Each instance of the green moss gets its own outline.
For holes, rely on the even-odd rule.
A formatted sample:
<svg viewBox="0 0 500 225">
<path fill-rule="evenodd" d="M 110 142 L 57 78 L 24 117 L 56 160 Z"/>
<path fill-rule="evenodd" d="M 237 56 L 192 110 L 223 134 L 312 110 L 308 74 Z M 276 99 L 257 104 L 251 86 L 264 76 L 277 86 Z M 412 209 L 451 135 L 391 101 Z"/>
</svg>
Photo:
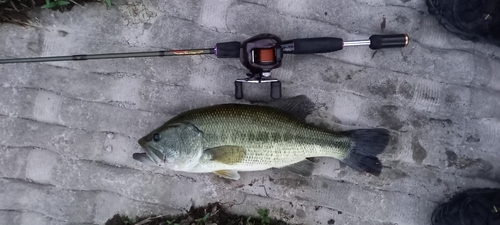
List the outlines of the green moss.
<svg viewBox="0 0 500 225">
<path fill-rule="evenodd" d="M 260 217 L 253 217 L 246 215 L 238 215 L 229 213 L 221 207 L 220 203 L 212 203 L 205 206 L 196 208 L 192 207 L 187 213 L 179 215 L 154 215 L 146 217 L 129 218 L 128 216 L 116 214 L 105 223 L 105 225 L 133 225 L 137 224 L 146 225 L 179 225 L 190 224 L 203 225 L 207 224 L 230 225 L 291 225 L 283 221 L 272 219 L 269 214 L 269 211 L 265 209 L 256 210 Z"/>
<path fill-rule="evenodd" d="M 8 23 L 26 26 L 30 24 L 30 12 L 34 11 L 43 10 L 56 10 L 62 12 L 70 11 L 75 5 L 80 5 L 82 6 L 90 2 L 100 2 L 104 3 L 108 5 L 108 8 L 112 4 L 111 0 L 2 0 L 0 3 L 0 23 Z"/>
</svg>

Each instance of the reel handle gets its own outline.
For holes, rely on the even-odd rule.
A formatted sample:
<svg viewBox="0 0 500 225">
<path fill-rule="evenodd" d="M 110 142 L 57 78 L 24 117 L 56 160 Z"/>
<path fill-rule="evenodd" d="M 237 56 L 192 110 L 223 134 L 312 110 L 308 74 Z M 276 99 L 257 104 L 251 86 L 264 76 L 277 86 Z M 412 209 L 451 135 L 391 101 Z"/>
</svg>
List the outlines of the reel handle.
<svg viewBox="0 0 500 225">
<path fill-rule="evenodd" d="M 270 82 L 271 89 L 270 87 L 271 94 L 270 95 L 272 99 L 280 99 L 282 95 L 282 88 L 281 81 Z"/>
<path fill-rule="evenodd" d="M 240 81 L 237 80 L 234 82 L 235 86 L 235 98 L 238 99 L 242 99 L 243 97 L 243 83 Z"/>
</svg>

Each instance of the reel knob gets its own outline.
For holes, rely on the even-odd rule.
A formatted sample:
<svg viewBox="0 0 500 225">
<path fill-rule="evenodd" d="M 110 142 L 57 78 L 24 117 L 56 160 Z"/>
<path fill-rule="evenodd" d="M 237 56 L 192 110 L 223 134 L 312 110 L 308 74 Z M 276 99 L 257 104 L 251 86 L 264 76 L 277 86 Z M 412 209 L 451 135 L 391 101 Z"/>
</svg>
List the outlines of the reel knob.
<svg viewBox="0 0 500 225">
<path fill-rule="evenodd" d="M 278 80 L 270 83 L 271 89 L 271 98 L 276 99 L 280 99 L 282 95 L 281 90 L 281 86 L 282 86 L 280 81 Z"/>
<path fill-rule="evenodd" d="M 243 97 L 243 83 L 241 81 L 237 80 L 233 83 L 235 83 L 235 98 L 238 99 L 242 99 Z"/>
</svg>

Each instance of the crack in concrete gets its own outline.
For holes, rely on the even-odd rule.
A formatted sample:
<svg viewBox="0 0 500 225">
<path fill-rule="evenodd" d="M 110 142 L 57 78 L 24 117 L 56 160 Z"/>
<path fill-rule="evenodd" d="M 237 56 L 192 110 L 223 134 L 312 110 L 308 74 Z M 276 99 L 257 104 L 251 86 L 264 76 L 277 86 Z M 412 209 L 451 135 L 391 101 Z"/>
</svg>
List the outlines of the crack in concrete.
<svg viewBox="0 0 500 225">
<path fill-rule="evenodd" d="M 315 176 L 321 179 L 323 179 L 327 181 L 340 181 L 340 182 L 353 185 L 365 190 L 378 191 L 384 192 L 387 193 L 396 193 L 404 195 L 406 195 L 422 200 L 435 204 L 439 204 L 437 202 L 420 196 L 418 196 L 409 192 L 405 192 L 393 189 L 385 189 L 379 188 L 375 186 L 367 186 L 352 182 L 347 180 L 341 179 L 336 179 L 328 178 L 321 176 Z M 388 160 L 386 161 L 390 161 L 392 160 Z"/>
<path fill-rule="evenodd" d="M 38 91 L 43 91 L 47 92 L 66 98 L 78 101 L 90 103 L 100 104 L 108 106 L 110 106 L 122 109 L 125 108 L 125 109 L 136 110 L 141 112 L 145 112 L 153 114 L 165 114 L 158 112 L 145 110 L 140 108 L 132 108 L 125 104 L 125 107 L 122 107 L 111 104 L 108 103 L 114 101 L 106 101 L 108 102 L 100 101 L 96 101 L 84 99 L 77 98 L 72 96 L 63 94 L 59 92 L 49 89 L 39 87 L 21 86 L 11 85 L 8 87 L 19 89 L 24 89 Z"/>
<path fill-rule="evenodd" d="M 165 16 L 168 18 L 171 18 L 187 22 L 191 23 L 195 25 L 203 30 L 212 32 L 222 34 L 233 34 L 235 33 L 223 32 L 218 31 L 218 29 L 213 30 L 195 22 L 185 18 L 169 15 Z"/>
<path fill-rule="evenodd" d="M 22 214 L 26 212 L 37 214 L 42 216 L 51 220 L 54 220 L 60 222 L 69 223 L 70 221 L 58 218 L 56 218 L 52 216 L 39 211 L 28 209 L 16 209 L 9 208 L 5 209 L 0 209 L 0 211 L 9 212 L 13 212 Z M 78 223 L 81 224 L 87 224 L 96 225 L 98 224 L 85 222 L 83 223 Z"/>
<path fill-rule="evenodd" d="M 295 199 L 292 199 L 288 200 L 275 197 L 265 196 L 250 193 L 238 190 L 236 190 L 236 192 L 243 194 L 244 198 L 242 202 L 238 204 L 233 204 L 236 205 L 240 205 L 247 201 L 248 197 L 260 199 L 267 199 L 276 200 L 284 204 L 288 204 L 291 203 L 294 205 L 290 207 L 293 209 L 297 208 L 296 205 L 299 205 L 308 207 L 313 208 L 317 206 L 322 206 L 320 207 L 333 211 L 338 212 L 342 211 L 330 206 L 321 205 L 315 204 L 308 204 L 308 202 Z M 368 221 L 379 222 L 384 223 L 384 222 L 358 216 L 354 214 L 342 212 L 344 214 L 352 218 L 356 218 L 356 219 L 364 221 Z M 235 190 L 227 188 L 223 188 L 224 190 L 233 191 Z M 231 206 L 231 203 L 224 203 L 226 204 L 230 204 Z"/>
<path fill-rule="evenodd" d="M 341 63 L 348 65 L 355 66 L 363 68 L 367 68 L 379 70 L 383 70 L 400 74 L 408 76 L 414 78 L 431 81 L 435 83 L 465 88 L 468 88 L 476 90 L 482 90 L 486 89 L 492 91 L 500 93 L 500 90 L 497 90 L 490 87 L 480 86 L 481 85 L 468 84 L 454 83 L 450 83 L 443 81 L 436 80 L 425 77 L 419 77 L 421 76 L 416 77 L 411 75 L 413 74 L 422 75 L 424 74 L 418 73 L 413 73 L 396 70 L 390 68 L 382 67 L 383 66 L 377 67 L 364 64 L 359 64 L 332 57 L 331 57 L 327 55 L 315 54 L 310 57 L 321 57 L 334 60 Z"/>
<path fill-rule="evenodd" d="M 286 17 L 301 20 L 307 20 L 329 25 L 341 30 L 347 33 L 353 33 L 340 26 L 342 25 L 332 23 L 327 21 L 323 21 L 315 19 L 311 19 L 311 18 L 297 16 L 285 13 L 273 8 L 263 4 L 252 2 L 247 1 L 243 0 L 244 1 L 239 1 L 240 4 L 246 4 L 254 6 L 261 7 L 274 11 L 277 14 L 283 17 Z M 246 36 L 252 36 L 256 34 L 254 34 L 246 34 Z M 227 22 L 227 17 L 226 20 Z"/>
<path fill-rule="evenodd" d="M 182 88 L 195 92 L 201 93 L 205 95 L 221 96 L 225 97 L 230 96 L 232 97 L 232 95 L 221 94 L 217 94 L 210 92 L 197 89 L 194 89 L 188 86 L 176 84 L 174 83 L 168 83 L 160 80 L 154 79 L 148 79 L 144 76 L 140 74 L 125 72 L 119 71 L 121 72 L 103 72 L 87 70 L 86 72 L 97 75 L 110 76 L 114 78 L 120 78 L 124 77 L 141 80 L 147 82 L 156 84 L 160 84 L 167 87 L 171 87 Z M 78 70 L 72 68 L 66 67 L 56 66 L 48 64 L 48 66 L 51 66 L 56 68 L 67 69 L 72 71 L 76 71 Z M 221 62 L 225 65 L 233 67 L 235 67 L 229 64 L 222 60 L 218 61 Z M 241 69 L 241 68 L 236 67 L 236 68 Z M 156 112 L 154 113 L 158 113 L 160 112 Z M 157 47 L 160 48 L 162 47 Z"/>
<path fill-rule="evenodd" d="M 124 77 L 142 80 L 145 81 L 152 83 L 156 83 L 169 87 L 179 87 L 198 92 L 200 92 L 201 91 L 197 89 L 193 89 L 187 86 L 177 84 L 173 83 L 169 83 L 153 79 L 148 79 L 143 76 L 140 74 L 133 73 L 120 71 L 121 72 L 103 72 L 88 70 L 86 70 L 86 72 L 97 75 L 110 76 L 114 78 L 120 78 Z M 48 66 L 60 69 L 66 69 L 72 71 L 77 71 L 79 70 L 73 68 L 46 64 Z M 202 92 L 205 94 L 211 94 L 208 92 Z M 161 47 L 157 48 L 163 49 L 165 49 Z"/>
<path fill-rule="evenodd" d="M 453 51 L 457 51 L 470 54 L 471 55 L 476 55 L 476 53 L 480 53 L 482 57 L 490 58 L 493 60 L 500 62 L 500 58 L 496 57 L 496 55 L 489 54 L 485 52 L 478 50 L 467 48 L 448 48 L 436 46 L 430 46 L 424 43 L 420 42 L 418 38 L 411 38 L 412 40 L 412 42 L 414 42 L 420 46 L 421 47 L 427 50 L 438 50 L 450 52 Z"/>
<path fill-rule="evenodd" d="M 158 203 L 141 200 L 130 197 L 114 191 L 106 190 L 78 189 L 66 187 L 63 186 L 46 183 L 41 183 L 23 179 L 19 178 L 4 177 L 0 177 L 0 179 L 8 180 L 11 181 L 23 184 L 28 184 L 38 186 L 43 186 L 47 187 L 60 189 L 72 192 L 85 192 L 97 194 L 102 193 L 108 193 L 116 195 L 120 197 L 128 199 L 136 202 L 149 204 L 151 205 L 167 207 L 168 209 L 166 210 L 173 210 L 182 211 L 182 209 L 178 209 L 170 206 Z"/>
<path fill-rule="evenodd" d="M 315 205 L 307 204 L 310 202 L 301 200 L 297 200 L 293 202 L 295 203 L 299 203 L 301 205 L 305 205 L 311 207 L 321 206 L 321 207 L 336 211 L 338 212 L 341 211 L 336 209 L 332 206 L 321 204 L 313 204 Z M 358 219 L 364 221 L 372 221 L 382 223 L 386 223 L 389 221 L 382 221 L 371 218 L 362 217 L 355 214 L 343 211 L 342 212 L 342 213 L 350 216 L 350 217 Z M 281 198 L 273 197 L 272 198 L 272 199 L 276 199 L 283 202 L 291 202 L 289 201 Z"/>
<path fill-rule="evenodd" d="M 442 171 L 442 168 L 433 168 L 433 166 L 431 165 L 427 165 L 423 164 L 422 166 L 427 166 L 427 170 L 428 169 L 434 172 L 440 172 L 444 174 L 452 175 L 456 180 L 455 182 L 458 187 L 458 178 L 463 178 L 470 179 L 473 181 L 486 181 L 496 183 L 500 185 L 500 181 L 487 177 L 477 177 L 468 175 L 457 172 L 452 172 Z"/>
<path fill-rule="evenodd" d="M 492 58 L 493 60 L 500 61 L 500 57 L 499 59 L 497 55 L 491 55 L 495 53 L 496 52 L 488 53 L 479 50 L 467 48 L 449 48 L 437 46 L 430 46 L 421 42 L 420 42 L 418 38 L 411 37 L 411 42 L 415 42 L 417 44 L 421 47 L 427 50 L 435 50 L 448 51 L 446 52 L 452 51 L 456 51 L 468 53 L 472 55 L 476 53 L 480 53 L 481 55 L 485 57 Z M 423 20 L 421 20 L 420 25 L 421 28 L 422 26 Z M 464 41 L 467 42 L 472 43 L 474 42 L 468 41 Z M 463 42 L 464 40 L 459 39 Z M 493 57 L 490 56 L 495 56 Z"/>
<path fill-rule="evenodd" d="M 21 145 L 17 146 L 9 145 L 4 145 L 0 144 L 0 147 L 9 148 L 7 149 L 19 148 L 23 148 L 29 150 L 43 150 L 52 152 L 72 160 L 78 160 L 89 163 L 95 163 L 115 168 L 128 169 L 143 172 L 147 172 L 143 170 L 141 170 L 136 168 L 121 164 L 113 164 L 105 161 L 99 160 L 95 160 L 87 158 L 84 158 L 72 157 L 62 153 L 55 150 L 44 147 L 37 146 Z M 172 178 L 174 177 L 181 178 L 185 178 L 192 181 L 197 182 L 193 178 L 187 177 L 180 175 L 176 174 L 174 175 L 158 173 L 153 174 L 165 176 Z"/>
<path fill-rule="evenodd" d="M 0 114 L 0 117 L 5 117 L 23 120 L 26 120 L 32 122 L 44 124 L 61 127 L 69 129 L 78 130 L 83 131 L 87 133 L 105 133 L 103 134 L 111 133 L 118 134 L 127 138 L 132 139 L 132 137 L 122 133 L 114 131 L 98 130 L 94 130 L 94 131 L 81 128 L 73 127 L 67 125 L 55 123 L 46 122 L 42 121 L 38 121 L 38 120 L 26 117 L 22 117 L 12 116 L 8 115 Z"/>
<path fill-rule="evenodd" d="M 62 153 L 45 147 L 35 146 L 20 146 L 4 145 L 0 144 L 0 147 L 8 148 L 12 149 L 13 148 L 24 148 L 30 150 L 43 150 L 55 153 L 72 160 L 80 160 L 80 161 L 92 164 L 92 163 L 96 163 L 101 165 L 115 168 L 126 169 L 142 172 L 149 172 L 153 174 L 158 175 L 165 177 L 172 178 L 176 177 L 178 179 L 184 179 L 194 183 L 198 181 L 197 180 L 191 177 L 186 176 L 178 174 L 166 174 L 153 171 L 141 170 L 140 169 L 121 164 L 113 164 L 105 161 L 99 160 L 95 160 L 87 158 L 84 158 L 72 157 Z"/>
<path fill-rule="evenodd" d="M 396 7 L 399 8 L 403 8 L 413 10 L 421 14 L 423 14 L 427 12 L 424 10 L 422 10 L 415 8 L 403 5 L 390 4 L 386 4 L 386 6 Z M 383 7 L 382 5 L 381 7 Z"/>
<path fill-rule="evenodd" d="M 373 8 L 382 8 L 380 7 L 387 8 L 388 6 L 390 7 L 394 7 L 398 8 L 409 9 L 417 12 L 421 14 L 425 13 L 425 11 L 415 8 L 403 5 L 391 4 L 380 5 L 374 4 L 376 5 L 371 5 L 368 3 L 361 3 L 355 0 L 352 1 L 361 6 L 367 6 Z"/>
</svg>

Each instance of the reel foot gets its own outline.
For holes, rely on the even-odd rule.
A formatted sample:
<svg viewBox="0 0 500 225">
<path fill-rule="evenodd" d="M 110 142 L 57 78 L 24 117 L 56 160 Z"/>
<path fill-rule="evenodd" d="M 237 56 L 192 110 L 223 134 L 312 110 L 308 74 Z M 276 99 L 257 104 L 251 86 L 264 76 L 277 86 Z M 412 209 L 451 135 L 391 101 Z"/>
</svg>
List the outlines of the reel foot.
<svg viewBox="0 0 500 225">
<path fill-rule="evenodd" d="M 270 78 L 262 78 L 258 80 L 256 79 L 250 79 L 246 78 L 248 79 L 238 79 L 234 82 L 235 84 L 235 98 L 238 99 L 242 99 L 244 95 L 243 94 L 243 83 L 255 83 L 259 84 L 260 83 L 270 83 L 270 97 L 273 99 L 280 99 L 282 95 L 281 89 L 281 83 L 279 80 Z"/>
</svg>

